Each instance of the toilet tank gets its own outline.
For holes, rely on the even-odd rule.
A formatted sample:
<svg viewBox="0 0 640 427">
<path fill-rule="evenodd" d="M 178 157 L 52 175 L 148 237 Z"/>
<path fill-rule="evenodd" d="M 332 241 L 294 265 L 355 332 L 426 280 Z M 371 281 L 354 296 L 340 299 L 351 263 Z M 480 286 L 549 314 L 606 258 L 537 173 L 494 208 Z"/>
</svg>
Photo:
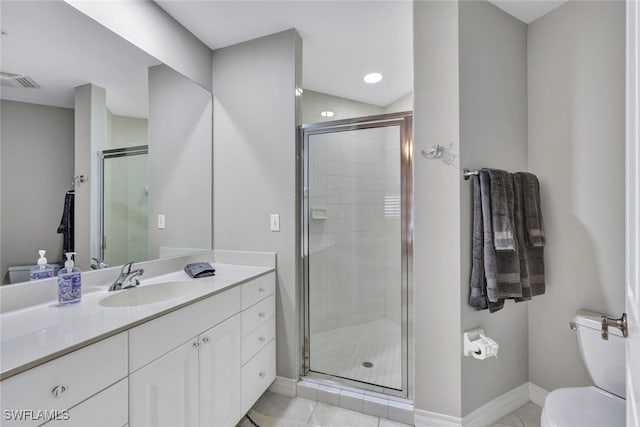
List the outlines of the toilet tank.
<svg viewBox="0 0 640 427">
<path fill-rule="evenodd" d="M 587 311 L 579 311 L 574 319 L 577 329 L 577 335 L 580 352 L 586 368 L 595 386 L 625 399 L 625 358 L 624 339 L 620 330 L 614 327 L 608 327 L 609 337 L 607 341 L 601 338 L 601 314 Z"/>
</svg>

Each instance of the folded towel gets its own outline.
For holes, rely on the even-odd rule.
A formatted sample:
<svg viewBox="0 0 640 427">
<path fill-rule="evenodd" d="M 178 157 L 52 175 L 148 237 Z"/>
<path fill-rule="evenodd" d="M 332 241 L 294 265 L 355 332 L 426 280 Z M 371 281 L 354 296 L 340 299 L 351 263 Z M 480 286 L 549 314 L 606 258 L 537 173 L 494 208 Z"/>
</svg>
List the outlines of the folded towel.
<svg viewBox="0 0 640 427">
<path fill-rule="evenodd" d="M 484 291 L 486 287 L 486 283 L 484 271 L 483 222 L 480 180 L 477 175 L 473 177 L 473 229 L 472 252 L 472 265 L 470 287 L 469 305 L 473 308 L 479 310 L 488 308 L 487 301 Z"/>
<path fill-rule="evenodd" d="M 536 176 L 530 173 L 518 172 L 517 174 L 521 177 L 523 188 L 524 210 L 524 218 L 527 242 L 531 246 L 536 247 L 540 247 L 544 246 L 546 241 L 541 209 L 539 182 Z"/>
<path fill-rule="evenodd" d="M 489 172 L 490 180 L 492 216 L 493 238 L 494 247 L 496 251 L 501 251 L 506 250 L 513 251 L 516 247 L 515 237 L 513 231 L 513 191 L 511 174 L 503 170 L 491 169 L 485 169 Z"/>
<path fill-rule="evenodd" d="M 212 276 L 215 274 L 215 270 L 210 263 L 202 262 L 197 262 L 188 264 L 184 268 L 185 272 L 192 278 L 199 278 Z"/>
</svg>

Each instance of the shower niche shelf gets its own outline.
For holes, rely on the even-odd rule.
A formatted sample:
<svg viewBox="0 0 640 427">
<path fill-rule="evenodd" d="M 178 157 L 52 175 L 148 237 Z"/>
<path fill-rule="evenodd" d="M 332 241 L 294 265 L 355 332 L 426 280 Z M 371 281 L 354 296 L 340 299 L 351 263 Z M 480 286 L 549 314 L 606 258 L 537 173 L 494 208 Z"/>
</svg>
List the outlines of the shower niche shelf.
<svg viewBox="0 0 640 427">
<path fill-rule="evenodd" d="M 311 218 L 313 219 L 320 220 L 324 220 L 328 219 L 327 212 L 327 208 L 323 207 L 312 207 L 311 210 Z"/>
</svg>

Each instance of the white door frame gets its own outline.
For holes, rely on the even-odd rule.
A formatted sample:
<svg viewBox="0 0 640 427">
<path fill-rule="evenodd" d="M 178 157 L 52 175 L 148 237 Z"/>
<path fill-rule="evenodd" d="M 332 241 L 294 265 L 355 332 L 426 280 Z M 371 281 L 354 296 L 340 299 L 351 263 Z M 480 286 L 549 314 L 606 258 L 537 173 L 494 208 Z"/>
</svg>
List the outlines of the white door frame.
<svg viewBox="0 0 640 427">
<path fill-rule="evenodd" d="M 625 282 L 626 308 L 629 324 L 629 335 L 626 341 L 626 374 L 627 390 L 626 394 L 627 418 L 626 426 L 631 427 L 640 427 L 640 152 L 638 148 L 639 127 L 640 123 L 638 107 L 640 100 L 638 83 L 640 39 L 639 41 L 640 13 L 637 0 L 627 0 L 627 16 L 626 29 L 627 33 L 626 70 L 626 226 L 626 278 Z"/>
</svg>

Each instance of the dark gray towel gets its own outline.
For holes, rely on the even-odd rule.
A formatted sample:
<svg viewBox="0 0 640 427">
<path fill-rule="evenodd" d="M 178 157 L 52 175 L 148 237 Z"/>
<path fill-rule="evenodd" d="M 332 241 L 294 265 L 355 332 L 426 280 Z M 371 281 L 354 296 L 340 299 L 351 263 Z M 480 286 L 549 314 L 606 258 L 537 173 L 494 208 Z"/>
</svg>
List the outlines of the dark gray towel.
<svg viewBox="0 0 640 427">
<path fill-rule="evenodd" d="M 477 175 L 473 177 L 473 228 L 472 251 L 472 265 L 470 287 L 469 305 L 473 308 L 479 310 L 488 308 L 486 297 L 484 293 L 486 285 L 484 270 L 483 224 L 480 179 Z"/>
<path fill-rule="evenodd" d="M 483 169 L 479 172 L 480 177 L 482 205 L 484 248 L 484 267 L 487 284 L 487 291 L 486 295 L 489 302 L 496 302 L 502 298 L 516 298 L 522 296 L 522 288 L 520 280 L 519 255 L 517 249 L 510 251 L 496 251 L 494 245 L 494 241 L 492 237 L 492 232 L 493 216 L 491 199 L 493 197 L 489 170 Z M 513 217 L 513 197 L 511 197 L 510 209 L 507 213 L 508 217 Z M 508 186 L 512 189 L 512 184 Z"/>
<path fill-rule="evenodd" d="M 521 174 L 513 174 L 514 204 L 514 223 L 516 238 L 518 243 L 518 247 L 520 271 L 520 276 L 522 287 L 522 294 L 521 298 L 516 298 L 516 301 L 526 301 L 531 299 L 531 291 L 529 277 L 529 248 L 525 243 L 525 236 L 524 213 L 523 186 Z"/>
<path fill-rule="evenodd" d="M 513 187 L 511 174 L 505 171 L 496 169 L 487 169 L 490 176 L 491 202 L 492 211 L 493 243 L 496 251 L 514 251 L 516 247 L 515 237 L 513 223 Z"/>
<path fill-rule="evenodd" d="M 74 252 L 74 205 L 75 191 L 71 190 L 66 192 L 64 203 L 63 212 L 57 232 L 63 234 L 63 252 Z"/>
<path fill-rule="evenodd" d="M 185 272 L 192 278 L 198 278 L 207 277 L 215 275 L 215 270 L 213 266 L 209 263 L 205 262 L 196 262 L 188 264 L 184 267 Z"/>
<path fill-rule="evenodd" d="M 536 247 L 540 247 L 544 246 L 546 241 L 541 209 L 539 182 L 537 178 L 534 174 L 522 172 L 516 173 L 521 177 L 523 188 L 524 212 L 524 219 L 526 234 L 526 242 L 531 246 Z"/>
</svg>

